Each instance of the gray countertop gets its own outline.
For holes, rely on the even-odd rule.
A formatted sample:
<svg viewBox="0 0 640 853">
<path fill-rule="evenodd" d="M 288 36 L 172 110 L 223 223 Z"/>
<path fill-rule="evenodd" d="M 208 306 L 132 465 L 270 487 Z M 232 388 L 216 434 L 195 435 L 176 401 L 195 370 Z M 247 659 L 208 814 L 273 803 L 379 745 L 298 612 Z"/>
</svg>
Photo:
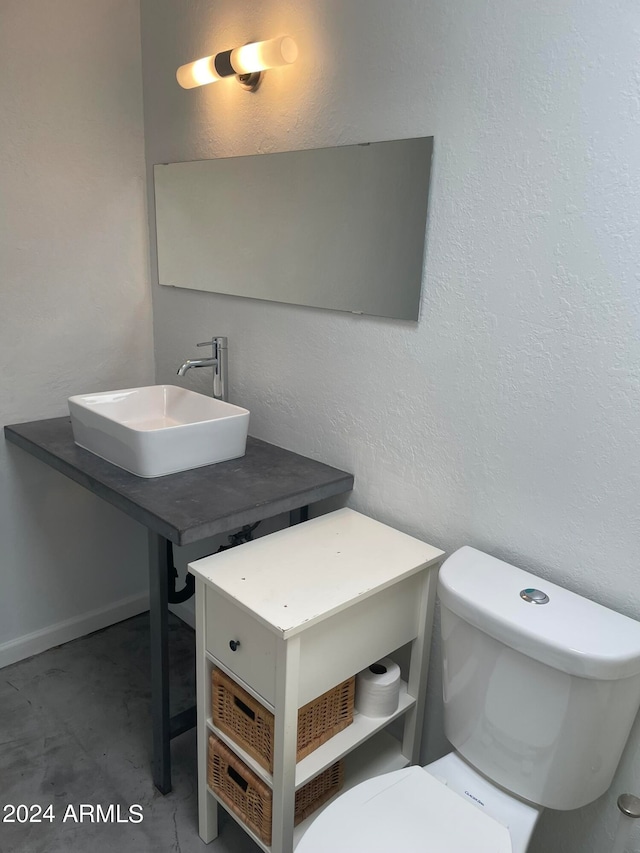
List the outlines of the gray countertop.
<svg viewBox="0 0 640 853">
<path fill-rule="evenodd" d="M 178 545 L 184 545 L 334 496 L 347 492 L 353 488 L 353 475 L 249 436 L 245 457 L 179 473 L 151 479 L 140 478 L 75 445 L 69 416 L 5 426 L 4 431 L 6 439 L 70 478 L 152 530 Z"/>
</svg>

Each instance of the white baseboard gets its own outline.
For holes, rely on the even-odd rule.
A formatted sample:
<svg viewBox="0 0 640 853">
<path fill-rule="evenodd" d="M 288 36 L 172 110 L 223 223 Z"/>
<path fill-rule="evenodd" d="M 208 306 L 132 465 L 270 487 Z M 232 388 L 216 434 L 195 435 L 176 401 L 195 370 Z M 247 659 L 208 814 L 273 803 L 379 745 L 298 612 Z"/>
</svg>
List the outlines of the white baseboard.
<svg viewBox="0 0 640 853">
<path fill-rule="evenodd" d="M 127 597 L 104 607 L 52 625 L 10 641 L 0 644 L 0 669 L 29 657 L 129 618 L 149 609 L 148 594 Z"/>
</svg>

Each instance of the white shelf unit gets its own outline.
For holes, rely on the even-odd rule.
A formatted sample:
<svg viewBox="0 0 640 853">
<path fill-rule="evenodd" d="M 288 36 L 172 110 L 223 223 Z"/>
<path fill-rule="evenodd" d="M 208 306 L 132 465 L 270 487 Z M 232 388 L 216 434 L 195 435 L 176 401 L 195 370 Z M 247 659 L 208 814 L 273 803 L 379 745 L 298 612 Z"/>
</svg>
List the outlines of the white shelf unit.
<svg viewBox="0 0 640 853">
<path fill-rule="evenodd" d="M 345 782 L 341 792 L 373 776 L 418 762 L 437 570 L 444 555 L 439 550 L 351 510 L 341 510 L 190 564 L 190 570 L 196 577 L 196 607 L 198 712 L 199 832 L 205 843 L 217 837 L 217 803 L 221 804 L 261 848 L 269 853 L 290 853 L 323 806 L 294 828 L 293 821 L 295 791 L 342 757 L 345 761 Z M 370 718 L 355 712 L 353 722 L 296 764 L 297 709 L 340 682 L 410 642 L 411 650 L 407 682 L 402 682 L 398 709 L 386 718 Z M 211 670 L 218 666 L 274 714 L 274 768 L 270 774 L 227 735 L 213 726 L 211 708 Z M 273 791 L 272 843 L 267 847 L 207 785 L 208 734 L 212 732 Z M 402 741 L 391 736 L 386 727 L 400 717 L 403 723 Z"/>
</svg>

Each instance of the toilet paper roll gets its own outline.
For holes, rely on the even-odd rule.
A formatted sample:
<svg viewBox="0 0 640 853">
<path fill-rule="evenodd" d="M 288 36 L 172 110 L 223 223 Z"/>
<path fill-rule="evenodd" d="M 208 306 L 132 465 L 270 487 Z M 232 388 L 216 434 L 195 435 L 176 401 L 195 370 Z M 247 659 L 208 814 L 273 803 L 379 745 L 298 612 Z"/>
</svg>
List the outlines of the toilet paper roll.
<svg viewBox="0 0 640 853">
<path fill-rule="evenodd" d="M 358 712 L 368 717 L 382 717 L 391 715 L 398 707 L 400 684 L 400 668 L 394 661 L 388 658 L 384 658 L 357 674 L 355 688 L 355 707 Z"/>
</svg>

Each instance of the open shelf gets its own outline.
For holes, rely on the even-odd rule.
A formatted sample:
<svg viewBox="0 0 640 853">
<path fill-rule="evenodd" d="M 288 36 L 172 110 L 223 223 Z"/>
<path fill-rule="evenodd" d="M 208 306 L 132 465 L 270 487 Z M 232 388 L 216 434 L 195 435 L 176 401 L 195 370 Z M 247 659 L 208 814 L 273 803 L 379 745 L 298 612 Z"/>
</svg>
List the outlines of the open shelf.
<svg viewBox="0 0 640 853">
<path fill-rule="evenodd" d="M 407 683 L 401 681 L 398 707 L 392 714 L 386 717 L 367 717 L 355 711 L 353 722 L 296 764 L 295 786 L 296 790 L 312 779 L 325 769 L 354 749 L 367 741 L 389 724 L 393 720 L 402 715 L 415 704 L 415 699 L 407 693 Z"/>
</svg>

